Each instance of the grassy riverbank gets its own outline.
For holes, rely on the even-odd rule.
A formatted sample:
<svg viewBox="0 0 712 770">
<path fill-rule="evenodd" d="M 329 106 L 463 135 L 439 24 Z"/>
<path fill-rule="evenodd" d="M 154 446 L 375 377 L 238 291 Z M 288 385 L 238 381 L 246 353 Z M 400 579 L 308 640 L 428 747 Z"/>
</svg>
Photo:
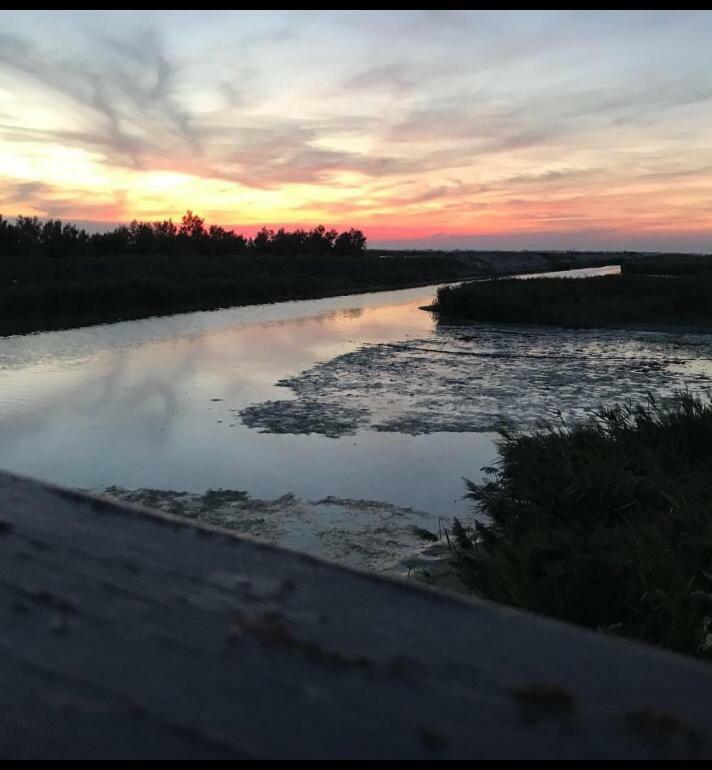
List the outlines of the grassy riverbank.
<svg viewBox="0 0 712 770">
<path fill-rule="evenodd" d="M 666 405 L 655 404 L 607 409 L 585 422 L 572 426 L 552 425 L 524 435 L 502 434 L 499 443 L 500 460 L 484 484 L 467 484 L 476 511 L 486 517 L 469 532 L 456 525 L 454 535 L 459 569 L 469 588 L 478 594 L 517 607 L 695 655 L 712 657 L 712 403 L 683 393 Z"/>
<path fill-rule="evenodd" d="M 188 211 L 180 221 L 132 222 L 101 233 L 90 233 L 73 223 L 22 216 L 13 223 L 0 216 L 0 335 L 54 329 L 173 313 L 413 287 L 490 275 L 553 270 L 618 262 L 626 255 L 601 252 L 456 251 L 368 250 L 365 234 L 354 228 L 341 232 L 321 226 L 290 231 L 264 228 L 250 238 L 215 225 L 208 226 L 202 218 Z"/>
<path fill-rule="evenodd" d="M 307 230 L 299 228 L 292 231 L 261 229 L 252 239 L 218 226 L 207 226 L 202 218 L 188 211 L 180 222 L 135 222 L 93 235 L 71 223 L 20 216 L 13 224 L 0 215 L 0 334 L 59 328 L 171 313 L 354 293 L 461 279 L 479 272 L 457 256 L 427 255 L 417 258 L 400 254 L 386 259 L 367 251 L 365 234 L 353 228 L 340 233 L 320 226 Z"/>
<path fill-rule="evenodd" d="M 454 259 L 421 257 L 416 259 L 401 257 L 381 259 L 374 255 L 285 257 L 277 255 L 196 256 L 182 255 L 144 257 L 136 255 L 55 259 L 48 257 L 0 259 L 0 334 L 60 328 L 171 313 L 297 299 L 314 298 L 456 280 L 471 275 L 470 268 Z"/>
<path fill-rule="evenodd" d="M 639 274 L 626 271 L 622 274 L 578 279 L 560 278 L 468 282 L 458 286 L 446 286 L 439 289 L 432 309 L 444 317 L 464 319 L 481 322 L 544 324 L 579 328 L 678 325 L 712 327 L 712 270 L 672 276 Z"/>
<path fill-rule="evenodd" d="M 623 274 L 630 275 L 661 275 L 668 276 L 695 275 L 712 272 L 712 258 L 708 255 L 687 255 L 662 254 L 651 256 L 639 257 L 633 260 L 623 261 L 621 267 Z"/>
</svg>

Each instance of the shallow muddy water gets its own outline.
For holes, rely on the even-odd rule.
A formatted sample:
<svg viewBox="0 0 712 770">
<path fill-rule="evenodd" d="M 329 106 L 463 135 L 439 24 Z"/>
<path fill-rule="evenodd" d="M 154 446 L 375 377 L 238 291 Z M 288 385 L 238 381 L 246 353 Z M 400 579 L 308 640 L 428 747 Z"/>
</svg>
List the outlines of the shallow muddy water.
<svg viewBox="0 0 712 770">
<path fill-rule="evenodd" d="M 663 395 L 681 387 L 705 389 L 712 384 L 712 335 L 447 325 L 419 308 L 432 300 L 435 286 L 416 289 L 196 313 L 0 339 L 0 467 L 67 485 L 98 490 L 111 486 L 203 493 L 208 489 L 244 490 L 250 498 L 207 509 L 196 496 L 180 498 L 187 513 L 311 551 L 379 568 L 403 546 L 404 534 L 413 524 L 437 531 L 439 518 L 467 513 L 462 477 L 479 479 L 481 467 L 495 460 L 494 429 L 503 422 L 526 427 L 561 410 L 565 418 L 581 416 L 594 406 L 652 392 Z M 161 502 L 170 510 L 177 500 L 167 495 Z M 155 493 L 133 499 L 160 502 Z M 359 542 L 372 544 L 359 557 Z M 605 267 L 584 274 L 616 271 Z"/>
</svg>

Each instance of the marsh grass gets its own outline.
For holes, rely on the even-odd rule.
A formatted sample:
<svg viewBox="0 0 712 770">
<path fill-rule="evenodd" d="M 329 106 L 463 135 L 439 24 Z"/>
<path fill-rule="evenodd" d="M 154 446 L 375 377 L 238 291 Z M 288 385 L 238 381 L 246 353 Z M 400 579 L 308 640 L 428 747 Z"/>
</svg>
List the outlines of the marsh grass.
<svg viewBox="0 0 712 770">
<path fill-rule="evenodd" d="M 695 275 L 712 272 L 712 257 L 708 255 L 670 254 L 662 254 L 646 257 L 640 257 L 632 260 L 622 261 L 621 270 L 624 275 L 642 275 L 675 276 Z"/>
<path fill-rule="evenodd" d="M 693 275 L 670 276 L 627 274 L 580 278 L 542 278 L 523 280 L 474 281 L 439 289 L 432 309 L 443 316 L 484 322 L 545 324 L 581 328 L 640 325 L 683 325 L 712 326 L 712 272 L 702 271 Z"/>
<path fill-rule="evenodd" d="M 475 523 L 472 536 L 462 526 L 456 533 L 459 568 L 468 587 L 480 595 L 528 610 L 706 658 L 712 656 L 712 492 L 712 402 L 681 392 L 671 401 L 605 408 L 587 421 L 573 425 L 550 424 L 528 434 L 501 433 L 499 444 L 500 459 L 483 484 L 467 483 L 474 509 L 485 518 Z"/>
</svg>

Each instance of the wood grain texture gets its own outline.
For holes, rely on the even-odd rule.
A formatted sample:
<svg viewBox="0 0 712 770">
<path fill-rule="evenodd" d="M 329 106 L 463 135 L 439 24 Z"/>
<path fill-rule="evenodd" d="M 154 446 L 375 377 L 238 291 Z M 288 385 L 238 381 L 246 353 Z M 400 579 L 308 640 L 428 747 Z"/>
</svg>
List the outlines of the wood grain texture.
<svg viewBox="0 0 712 770">
<path fill-rule="evenodd" d="M 417 586 L 362 573 L 179 519 L 0 474 L 0 756 L 6 758 L 349 758 L 359 759 L 708 757 L 712 752 L 712 669 L 701 663 L 493 605 L 443 595 Z"/>
</svg>

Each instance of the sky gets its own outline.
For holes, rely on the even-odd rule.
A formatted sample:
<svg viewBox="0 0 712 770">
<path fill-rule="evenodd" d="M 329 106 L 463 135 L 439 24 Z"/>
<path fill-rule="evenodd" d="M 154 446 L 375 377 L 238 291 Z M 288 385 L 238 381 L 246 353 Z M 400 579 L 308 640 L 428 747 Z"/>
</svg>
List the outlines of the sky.
<svg viewBox="0 0 712 770">
<path fill-rule="evenodd" d="M 249 233 L 264 225 L 359 227 L 372 245 L 432 248 L 550 248 L 712 251 L 712 12 L 265 11 L 199 12 L 5 12 L 0 12 L 0 213 L 9 218 L 20 214 L 69 219 L 94 229 L 132 220 L 178 219 L 188 207 L 211 222 Z"/>
</svg>

